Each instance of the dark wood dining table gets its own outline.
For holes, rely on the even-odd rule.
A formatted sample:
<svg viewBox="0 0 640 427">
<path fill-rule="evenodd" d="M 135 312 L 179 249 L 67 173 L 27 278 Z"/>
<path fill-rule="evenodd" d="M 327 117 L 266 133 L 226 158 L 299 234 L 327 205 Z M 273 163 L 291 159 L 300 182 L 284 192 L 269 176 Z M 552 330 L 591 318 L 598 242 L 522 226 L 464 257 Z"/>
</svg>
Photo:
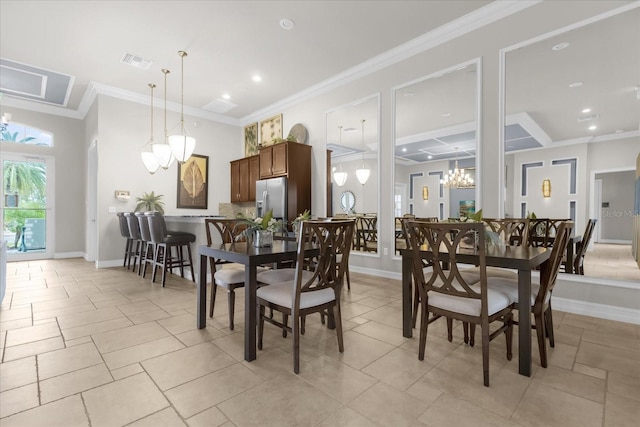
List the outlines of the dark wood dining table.
<svg viewBox="0 0 640 427">
<path fill-rule="evenodd" d="M 539 266 L 544 269 L 551 253 L 551 249 L 525 246 L 489 246 L 486 251 L 486 262 L 487 266 L 515 269 L 518 271 L 518 301 L 519 321 L 519 374 L 531 377 L 531 318 L 530 314 L 531 274 L 532 270 Z M 413 296 L 412 287 L 413 278 L 412 269 L 412 251 L 404 248 L 401 252 L 402 258 L 402 299 L 403 337 L 412 337 L 412 300 Z M 479 255 L 472 250 L 456 254 L 456 259 L 463 263 L 475 265 L 479 264 Z M 431 253 L 426 246 L 422 246 L 421 251 L 424 258 L 429 259 Z"/>
<path fill-rule="evenodd" d="M 197 285 L 197 312 L 196 316 L 197 328 L 201 329 L 206 327 L 206 311 L 207 297 L 206 299 L 208 256 L 244 265 L 245 269 L 244 279 L 245 287 L 244 357 L 246 361 L 256 360 L 257 295 L 257 266 L 272 264 L 296 259 L 298 243 L 294 240 L 288 239 L 278 239 L 274 238 L 273 245 L 269 247 L 255 248 L 251 243 L 241 242 L 223 244 L 203 245 L 199 247 L 200 263 L 200 273 Z M 305 254 L 311 256 L 318 250 L 310 245 L 305 250 Z"/>
</svg>

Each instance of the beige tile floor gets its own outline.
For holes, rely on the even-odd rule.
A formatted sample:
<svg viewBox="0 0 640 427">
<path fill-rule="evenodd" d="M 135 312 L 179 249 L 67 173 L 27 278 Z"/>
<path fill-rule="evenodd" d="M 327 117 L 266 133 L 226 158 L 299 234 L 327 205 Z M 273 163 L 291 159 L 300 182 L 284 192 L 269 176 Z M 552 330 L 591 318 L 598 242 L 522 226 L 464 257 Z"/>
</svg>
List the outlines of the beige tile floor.
<svg viewBox="0 0 640 427">
<path fill-rule="evenodd" d="M 593 277 L 607 278 L 620 280 L 640 282 L 640 268 L 633 258 L 631 250 L 631 245 L 615 244 L 595 243 L 592 249 L 586 253 L 584 263 L 585 275 Z"/>
<path fill-rule="evenodd" d="M 556 347 L 550 350 L 550 367 L 542 370 L 534 343 L 534 375 L 530 378 L 517 375 L 517 358 L 507 362 L 502 336 L 491 343 L 491 388 L 483 387 L 480 348 L 463 345 L 457 324 L 453 343 L 448 343 L 444 326 L 437 323 L 430 327 L 425 361 L 417 360 L 417 339 L 401 337 L 401 293 L 399 281 L 352 273 L 352 290 L 344 294 L 345 353 L 339 354 L 334 332 L 323 327 L 317 318 L 310 319 L 302 343 L 300 375 L 292 374 L 291 338 L 283 339 L 279 331 L 267 324 L 264 348 L 253 363 L 243 362 L 243 310 L 236 312 L 236 331 L 227 329 L 227 303 L 223 296 L 216 305 L 215 316 L 202 331 L 195 329 L 195 286 L 190 282 L 170 276 L 165 289 L 122 268 L 95 270 L 92 264 L 77 259 L 14 263 L 8 264 L 8 291 L 0 310 L 0 426 L 64 426 L 468 426 L 635 426 L 640 418 L 640 326 L 563 313 L 555 312 Z M 241 308 L 243 292 L 237 296 Z"/>
</svg>

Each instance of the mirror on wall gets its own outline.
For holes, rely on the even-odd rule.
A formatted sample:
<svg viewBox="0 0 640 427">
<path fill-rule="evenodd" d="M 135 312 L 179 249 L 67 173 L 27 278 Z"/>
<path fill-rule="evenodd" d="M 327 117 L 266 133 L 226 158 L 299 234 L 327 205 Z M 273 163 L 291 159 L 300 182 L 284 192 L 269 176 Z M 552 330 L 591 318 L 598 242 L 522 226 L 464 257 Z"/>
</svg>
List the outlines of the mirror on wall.
<svg viewBox="0 0 640 427">
<path fill-rule="evenodd" d="M 353 249 L 357 251 L 370 252 L 377 252 L 377 222 L 379 193 L 378 182 L 379 171 L 378 160 L 379 130 L 379 95 L 376 94 L 333 109 L 326 114 L 327 150 L 330 150 L 330 166 L 331 182 L 332 204 L 328 208 L 327 216 L 355 216 L 357 229 Z M 359 242 L 358 239 L 366 239 L 366 242 Z"/>
<path fill-rule="evenodd" d="M 634 8 L 571 30 L 504 50 L 505 100 L 504 164 L 506 172 L 504 206 L 504 216 L 520 217 L 533 212 L 537 217 L 568 218 L 575 220 L 575 235 L 582 235 L 590 218 L 597 220 L 588 251 L 584 259 L 584 275 L 639 282 L 640 273 L 631 256 L 631 239 L 633 227 L 635 160 L 640 151 L 639 117 L 640 113 L 640 8 Z M 610 254 L 624 258 L 623 264 L 613 266 Z M 543 195 L 543 185 L 546 181 L 551 191 Z"/>
<path fill-rule="evenodd" d="M 418 217 L 436 217 L 443 220 L 472 214 L 475 210 L 477 195 L 475 183 L 479 101 L 478 90 L 478 75 L 479 61 L 470 61 L 398 87 L 394 89 L 395 136 L 394 191 L 394 214 L 396 218 L 411 215 Z M 440 182 L 455 175 L 446 185 Z M 395 232 L 397 240 L 402 233 Z"/>
</svg>

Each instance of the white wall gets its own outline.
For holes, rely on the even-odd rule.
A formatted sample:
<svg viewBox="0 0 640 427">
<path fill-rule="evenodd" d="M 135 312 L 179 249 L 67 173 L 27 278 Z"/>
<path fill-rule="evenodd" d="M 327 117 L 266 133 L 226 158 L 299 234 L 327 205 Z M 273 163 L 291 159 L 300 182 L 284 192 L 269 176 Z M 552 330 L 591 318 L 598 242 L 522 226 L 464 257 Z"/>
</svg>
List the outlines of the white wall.
<svg viewBox="0 0 640 427">
<path fill-rule="evenodd" d="M 631 244 L 631 230 L 633 230 L 633 218 L 635 183 L 635 170 L 630 171 L 595 174 L 595 179 L 602 179 L 602 203 L 608 203 L 608 207 L 601 207 L 600 224 L 600 242 L 623 243 Z"/>
</svg>

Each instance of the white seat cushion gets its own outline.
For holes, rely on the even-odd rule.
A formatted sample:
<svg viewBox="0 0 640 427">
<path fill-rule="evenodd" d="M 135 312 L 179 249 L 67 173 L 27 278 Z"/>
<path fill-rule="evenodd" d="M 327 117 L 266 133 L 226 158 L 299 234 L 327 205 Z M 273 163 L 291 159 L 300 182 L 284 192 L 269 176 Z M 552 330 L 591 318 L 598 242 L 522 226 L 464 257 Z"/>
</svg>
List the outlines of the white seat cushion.
<svg viewBox="0 0 640 427">
<path fill-rule="evenodd" d="M 261 283 L 272 285 L 284 282 L 293 281 L 295 277 L 296 268 L 284 268 L 280 269 L 274 269 L 266 271 L 260 272 L 257 276 L 257 281 Z M 303 280 L 305 282 L 312 278 L 314 273 L 310 271 L 306 270 L 302 270 Z"/>
<path fill-rule="evenodd" d="M 227 289 L 230 285 L 234 285 L 244 283 L 244 275 L 245 271 L 243 265 L 238 264 L 241 268 L 234 267 L 232 263 L 227 266 L 226 264 L 223 269 L 218 269 L 214 275 L 214 279 L 216 284 Z M 257 274 L 270 269 L 264 267 L 257 267 Z"/>
<path fill-rule="evenodd" d="M 487 277 L 497 277 L 504 278 L 513 279 L 517 280 L 518 272 L 512 270 L 496 267 L 486 267 L 486 273 Z M 468 277 L 470 281 L 474 281 L 474 275 L 478 277 L 478 282 L 479 280 L 480 272 L 479 267 L 473 267 L 467 269 L 461 270 L 461 275 L 466 281 Z"/>
<path fill-rule="evenodd" d="M 428 305 L 450 311 L 473 316 L 480 316 L 481 310 L 481 300 L 448 295 L 433 291 L 428 292 Z M 487 296 L 488 314 L 491 315 L 507 307 L 513 303 L 507 294 L 497 290 L 487 289 Z"/>
<path fill-rule="evenodd" d="M 257 297 L 272 303 L 291 309 L 292 307 L 295 285 L 294 281 L 286 282 L 262 287 L 257 290 Z M 327 288 L 316 291 L 305 292 L 300 295 L 300 309 L 318 306 L 329 302 L 335 300 L 335 291 L 331 288 Z"/>
<path fill-rule="evenodd" d="M 511 280 L 504 280 L 488 285 L 493 289 L 503 293 L 506 295 L 515 303 L 519 302 L 518 295 L 518 281 L 510 279 Z M 530 303 L 532 307 L 535 303 L 535 300 L 539 291 L 540 287 L 539 283 L 531 283 L 531 290 Z M 546 304 L 550 299 L 550 294 L 546 296 Z"/>
</svg>

